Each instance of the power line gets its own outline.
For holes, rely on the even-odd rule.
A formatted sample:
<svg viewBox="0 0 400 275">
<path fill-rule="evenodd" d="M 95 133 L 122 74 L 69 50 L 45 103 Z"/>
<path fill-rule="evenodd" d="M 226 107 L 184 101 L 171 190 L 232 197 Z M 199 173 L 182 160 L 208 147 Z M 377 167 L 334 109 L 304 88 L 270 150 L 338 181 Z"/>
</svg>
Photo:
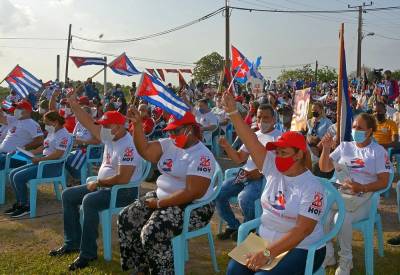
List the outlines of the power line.
<svg viewBox="0 0 400 275">
<path fill-rule="evenodd" d="M 305 14 L 310 13 L 344 13 L 355 12 L 359 10 L 357 9 L 336 10 L 288 10 L 270 9 L 266 9 L 250 8 L 231 6 L 230 8 L 232 9 L 250 11 L 250 12 L 254 11 L 261 12 L 282 13 L 301 13 Z M 371 12 L 378 11 L 391 10 L 395 10 L 400 9 L 400 6 L 390 6 L 392 7 L 388 7 L 374 8 L 364 9 L 364 11 Z"/>
<path fill-rule="evenodd" d="M 92 39 L 86 38 L 81 36 L 73 35 L 74 38 L 86 41 L 98 43 L 123 43 L 134 42 L 143 40 L 160 36 L 173 32 L 186 28 L 190 26 L 208 19 L 220 13 L 225 8 L 220 8 L 208 14 L 197 19 L 176 27 L 163 31 L 139 37 L 127 39 L 104 40 L 100 39 Z"/>
<path fill-rule="evenodd" d="M 65 41 L 68 39 L 62 38 L 51 38 L 33 37 L 0 37 L 0 40 L 31 40 L 48 41 Z"/>
<path fill-rule="evenodd" d="M 400 40 L 400 38 L 391 37 L 375 33 L 374 35 L 382 38 L 393 40 Z"/>
</svg>

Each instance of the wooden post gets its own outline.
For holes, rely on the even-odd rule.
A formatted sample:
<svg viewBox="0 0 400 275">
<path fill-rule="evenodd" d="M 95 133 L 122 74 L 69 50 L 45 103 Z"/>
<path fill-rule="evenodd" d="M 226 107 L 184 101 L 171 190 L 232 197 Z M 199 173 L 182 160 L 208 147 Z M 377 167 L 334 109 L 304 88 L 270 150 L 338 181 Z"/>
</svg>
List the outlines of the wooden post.
<svg viewBox="0 0 400 275">
<path fill-rule="evenodd" d="M 73 24 L 69 24 L 68 42 L 67 47 L 67 52 L 66 63 L 65 80 L 65 84 L 67 84 L 68 80 L 68 71 L 69 63 L 70 47 L 72 39 L 71 33 L 72 25 Z"/>
<path fill-rule="evenodd" d="M 343 61 L 344 55 L 343 57 L 344 47 L 344 23 L 342 23 L 339 35 L 339 63 L 338 84 L 338 91 L 337 112 L 337 132 L 336 134 L 337 140 L 339 143 L 342 139 L 341 126 L 341 113 L 342 107 L 343 87 Z"/>
<path fill-rule="evenodd" d="M 56 68 L 56 78 L 59 82 L 60 80 L 60 55 L 57 55 Z"/>
<path fill-rule="evenodd" d="M 107 65 L 108 67 L 107 62 L 107 57 L 104 57 L 105 62 L 104 69 L 104 95 L 106 94 L 107 90 Z"/>
</svg>

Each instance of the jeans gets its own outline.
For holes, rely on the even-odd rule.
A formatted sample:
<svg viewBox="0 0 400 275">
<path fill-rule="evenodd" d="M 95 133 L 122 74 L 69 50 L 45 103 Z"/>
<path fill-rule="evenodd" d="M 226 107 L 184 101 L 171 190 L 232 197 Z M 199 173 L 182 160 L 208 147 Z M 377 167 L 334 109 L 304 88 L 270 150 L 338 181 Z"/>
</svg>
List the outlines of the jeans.
<svg viewBox="0 0 400 275">
<path fill-rule="evenodd" d="M 271 270 L 267 271 L 259 270 L 255 272 L 249 269 L 245 266 L 239 263 L 234 260 L 230 260 L 227 269 L 227 275 L 280 275 L 285 274 L 296 275 L 300 275 L 304 274 L 305 269 L 308 250 L 296 248 L 294 248 L 286 254 L 284 258 Z M 326 251 L 325 247 L 319 249 L 315 251 L 313 271 L 314 272 L 320 268 L 323 262 L 325 257 Z"/>
<path fill-rule="evenodd" d="M 259 179 L 255 180 L 249 180 L 246 185 L 242 183 L 234 184 L 235 177 L 224 181 L 220 192 L 216 200 L 216 208 L 218 213 L 221 218 L 227 222 L 229 228 L 234 229 L 238 229 L 241 223 L 236 219 L 234 214 L 230 206 L 229 200 L 231 197 L 238 196 L 238 201 L 244 217 L 244 222 L 246 222 L 255 219 L 255 207 L 254 202 L 261 197 L 262 191 L 263 180 L 264 176 Z"/>
<path fill-rule="evenodd" d="M 64 245 L 70 249 L 80 249 L 80 256 L 84 258 L 91 259 L 97 258 L 97 245 L 96 240 L 98 236 L 99 212 L 109 208 L 111 196 L 111 189 L 103 189 L 92 192 L 88 190 L 86 185 L 79 186 L 68 188 L 62 192 L 62 197 L 64 228 Z M 131 204 L 137 197 L 137 188 L 123 189 L 119 190 L 117 197 L 117 207 L 121 207 Z M 80 205 L 82 205 L 83 215 L 83 223 L 81 228 L 80 219 Z"/>
<path fill-rule="evenodd" d="M 19 167 L 26 164 L 26 162 L 19 160 L 11 158 L 10 161 L 10 167 L 8 168 L 14 168 Z M 0 153 L 0 170 L 4 170 L 5 169 L 6 155 L 8 154 L 4 153 Z"/>
<path fill-rule="evenodd" d="M 17 202 L 18 204 L 28 206 L 27 186 L 27 182 L 32 179 L 37 179 L 38 164 L 32 164 L 32 163 L 13 169 L 10 174 L 9 177 L 11 185 L 15 193 Z M 48 164 L 43 171 L 43 178 L 48 178 L 60 176 L 61 171 L 62 167 L 62 164 Z"/>
</svg>

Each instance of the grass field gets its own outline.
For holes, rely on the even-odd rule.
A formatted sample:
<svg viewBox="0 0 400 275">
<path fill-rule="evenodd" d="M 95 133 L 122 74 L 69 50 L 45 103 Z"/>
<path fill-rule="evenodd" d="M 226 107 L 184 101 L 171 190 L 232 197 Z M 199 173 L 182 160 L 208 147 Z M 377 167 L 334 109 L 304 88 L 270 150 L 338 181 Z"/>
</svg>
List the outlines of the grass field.
<svg viewBox="0 0 400 275">
<path fill-rule="evenodd" d="M 63 240 L 62 227 L 61 204 L 55 197 L 51 185 L 40 187 L 38 195 L 38 216 L 43 216 L 33 219 L 28 218 L 17 220 L 11 220 L 6 215 L 0 215 L 0 274 L 69 274 L 67 270 L 68 266 L 77 255 L 71 255 L 67 257 L 53 258 L 47 256 L 48 251 L 62 244 Z M 186 268 L 187 274 L 214 274 L 210 260 L 207 240 L 203 237 L 190 241 L 190 258 Z M 105 262 L 103 259 L 101 239 L 99 239 L 99 260 L 95 262 L 88 268 L 73 274 L 128 274 L 121 271 L 119 264 L 119 254 L 118 241 L 116 237 L 116 224 L 114 219 L 113 228 L 113 262 Z M 385 245 L 385 256 L 382 258 L 378 256 L 375 249 L 375 274 L 382 275 L 400 275 L 400 247 L 394 248 Z M 396 211 L 394 190 L 392 190 L 390 199 L 382 201 L 380 209 L 383 219 L 384 236 L 386 240 L 390 237 L 400 233 L 400 227 Z M 352 274 L 365 274 L 364 265 L 364 255 L 362 235 L 355 233 L 353 238 L 354 256 L 354 268 Z M 232 241 L 218 241 L 215 237 L 220 274 L 225 274 L 225 269 L 229 260 L 227 254 L 236 244 Z M 0 214 L 12 204 L 13 195 L 8 189 L 6 205 L 0 206 Z M 218 220 L 214 214 L 212 225 L 215 234 Z M 154 188 L 154 184 L 145 182 L 143 190 Z M 329 268 L 327 274 L 334 275 L 334 268 Z"/>
</svg>

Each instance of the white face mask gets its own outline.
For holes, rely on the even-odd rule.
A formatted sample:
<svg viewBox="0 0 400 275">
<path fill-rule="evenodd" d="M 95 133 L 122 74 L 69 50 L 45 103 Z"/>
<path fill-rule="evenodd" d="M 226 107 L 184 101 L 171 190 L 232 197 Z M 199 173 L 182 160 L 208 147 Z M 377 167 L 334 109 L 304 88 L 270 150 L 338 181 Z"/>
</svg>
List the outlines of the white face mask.
<svg viewBox="0 0 400 275">
<path fill-rule="evenodd" d="M 69 108 L 64 108 L 65 116 L 66 117 L 70 116 L 72 113 L 71 109 Z"/>
<path fill-rule="evenodd" d="M 18 118 L 18 120 L 22 118 L 22 114 L 23 110 L 19 109 L 15 109 L 14 111 L 14 115 L 17 120 Z"/>
<path fill-rule="evenodd" d="M 101 129 L 100 134 L 101 141 L 104 143 L 108 143 L 112 142 L 112 141 L 115 137 L 115 135 L 111 133 L 111 129 L 107 128 L 104 128 L 102 125 Z"/>
<path fill-rule="evenodd" d="M 91 107 L 91 114 L 93 118 L 97 117 L 97 108 L 93 107 L 92 109 Z"/>
<path fill-rule="evenodd" d="M 42 115 L 46 113 L 47 111 L 44 109 L 39 107 L 39 114 L 43 114 Z"/>
<path fill-rule="evenodd" d="M 262 123 L 258 123 L 258 128 L 260 129 L 261 133 L 265 134 L 266 133 L 270 130 L 273 125 L 272 123 L 260 122 Z"/>
<path fill-rule="evenodd" d="M 45 129 L 48 133 L 49 134 L 53 134 L 55 131 L 55 127 L 50 125 L 45 125 Z"/>
</svg>

